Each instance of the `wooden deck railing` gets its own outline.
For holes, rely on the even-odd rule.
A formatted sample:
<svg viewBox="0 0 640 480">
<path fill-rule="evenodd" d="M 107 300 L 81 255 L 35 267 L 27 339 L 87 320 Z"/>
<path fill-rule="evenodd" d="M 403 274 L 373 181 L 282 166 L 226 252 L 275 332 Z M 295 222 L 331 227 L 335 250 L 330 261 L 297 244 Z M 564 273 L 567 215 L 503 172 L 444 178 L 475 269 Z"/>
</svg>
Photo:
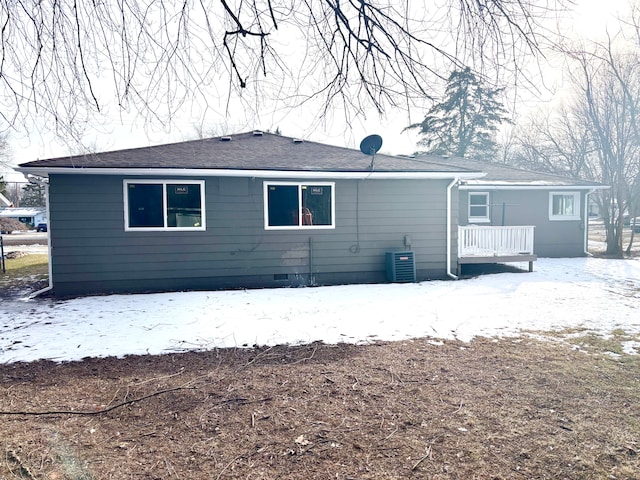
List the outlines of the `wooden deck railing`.
<svg viewBox="0 0 640 480">
<path fill-rule="evenodd" d="M 483 257 L 491 257 L 525 255 L 532 255 L 534 250 L 534 226 L 459 226 L 458 234 L 458 257 L 465 257 L 476 256 Z"/>
</svg>

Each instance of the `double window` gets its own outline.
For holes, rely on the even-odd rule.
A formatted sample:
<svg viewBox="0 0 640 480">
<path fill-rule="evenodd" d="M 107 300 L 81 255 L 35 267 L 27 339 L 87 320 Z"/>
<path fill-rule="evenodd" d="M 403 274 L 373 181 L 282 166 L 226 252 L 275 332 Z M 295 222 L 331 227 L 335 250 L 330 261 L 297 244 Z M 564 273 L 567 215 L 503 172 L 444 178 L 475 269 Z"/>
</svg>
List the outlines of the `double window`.
<svg viewBox="0 0 640 480">
<path fill-rule="evenodd" d="M 139 180 L 124 180 L 125 230 L 205 230 L 204 191 L 204 181 Z"/>
<path fill-rule="evenodd" d="M 308 229 L 313 228 L 320 229 L 335 228 L 335 186 L 334 182 L 320 183 L 264 182 L 265 229 Z"/>
<path fill-rule="evenodd" d="M 489 207 L 489 193 L 469 192 L 468 197 L 469 204 L 468 209 L 468 218 L 469 222 L 490 222 Z"/>
<path fill-rule="evenodd" d="M 550 192 L 549 197 L 549 220 L 580 220 L 580 192 Z"/>
</svg>

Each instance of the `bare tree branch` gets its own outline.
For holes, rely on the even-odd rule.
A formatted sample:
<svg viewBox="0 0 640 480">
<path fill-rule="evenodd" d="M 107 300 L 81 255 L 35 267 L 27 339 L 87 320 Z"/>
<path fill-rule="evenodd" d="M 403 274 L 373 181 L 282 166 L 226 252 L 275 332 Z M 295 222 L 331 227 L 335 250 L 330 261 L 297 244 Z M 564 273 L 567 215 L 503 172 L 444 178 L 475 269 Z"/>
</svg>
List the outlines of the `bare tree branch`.
<svg viewBox="0 0 640 480">
<path fill-rule="evenodd" d="M 0 0 L 0 117 L 6 125 L 33 120 L 34 115 L 51 119 L 56 130 L 73 133 L 113 103 L 124 111 L 133 111 L 153 122 L 170 123 L 173 116 L 187 103 L 207 105 L 213 96 L 238 96 L 259 106 L 262 101 L 282 102 L 290 107 L 322 98 L 321 116 L 335 107 L 357 115 L 372 107 L 382 113 L 393 107 L 410 105 L 432 95 L 431 83 L 453 69 L 474 63 L 498 71 L 510 64 L 517 70 L 524 54 L 540 54 L 539 41 L 545 35 L 544 18 L 571 0 L 449 0 L 449 8 L 436 12 L 431 6 L 409 0 L 185 0 L 117 0 L 113 2 L 95 2 L 87 0 Z M 290 55 L 294 41 L 297 54 Z M 229 81 L 226 92 L 219 87 Z"/>
</svg>

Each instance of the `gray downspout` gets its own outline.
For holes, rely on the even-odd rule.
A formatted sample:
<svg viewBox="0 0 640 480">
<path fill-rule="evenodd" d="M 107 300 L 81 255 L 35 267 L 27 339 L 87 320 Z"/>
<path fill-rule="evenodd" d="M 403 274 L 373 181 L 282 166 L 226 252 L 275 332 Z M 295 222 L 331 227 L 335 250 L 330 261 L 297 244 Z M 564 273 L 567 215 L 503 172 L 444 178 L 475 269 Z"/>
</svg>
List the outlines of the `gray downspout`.
<svg viewBox="0 0 640 480">
<path fill-rule="evenodd" d="M 447 187 L 447 234 L 446 232 L 447 238 L 446 244 L 447 249 L 446 256 L 446 270 L 447 276 L 457 281 L 458 276 L 451 272 L 451 268 L 452 260 L 451 256 L 452 238 L 451 232 L 452 222 L 452 205 L 451 192 L 453 187 L 459 182 L 459 178 L 454 178 L 451 183 Z"/>
<path fill-rule="evenodd" d="M 45 201 L 46 205 L 47 227 L 48 267 L 48 285 L 42 289 L 30 294 L 28 298 L 31 299 L 49 291 L 53 289 L 52 262 L 51 228 L 50 215 L 49 208 L 50 210 L 49 201 L 49 186 L 48 182 L 44 182 L 33 178 L 29 181 L 34 181 L 45 186 Z"/>
</svg>

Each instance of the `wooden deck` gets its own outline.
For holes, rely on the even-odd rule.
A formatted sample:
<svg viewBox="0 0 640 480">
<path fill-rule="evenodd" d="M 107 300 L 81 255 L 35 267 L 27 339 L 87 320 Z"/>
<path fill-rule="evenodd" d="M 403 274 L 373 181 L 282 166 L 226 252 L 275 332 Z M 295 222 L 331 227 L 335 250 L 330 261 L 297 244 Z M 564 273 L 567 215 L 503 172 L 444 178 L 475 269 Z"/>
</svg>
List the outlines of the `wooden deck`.
<svg viewBox="0 0 640 480">
<path fill-rule="evenodd" d="M 460 277 L 462 265 L 467 264 L 482 264 L 528 262 L 530 272 L 533 271 L 533 262 L 538 259 L 534 252 L 534 226 L 477 226 L 459 226 L 457 273 Z"/>
</svg>

